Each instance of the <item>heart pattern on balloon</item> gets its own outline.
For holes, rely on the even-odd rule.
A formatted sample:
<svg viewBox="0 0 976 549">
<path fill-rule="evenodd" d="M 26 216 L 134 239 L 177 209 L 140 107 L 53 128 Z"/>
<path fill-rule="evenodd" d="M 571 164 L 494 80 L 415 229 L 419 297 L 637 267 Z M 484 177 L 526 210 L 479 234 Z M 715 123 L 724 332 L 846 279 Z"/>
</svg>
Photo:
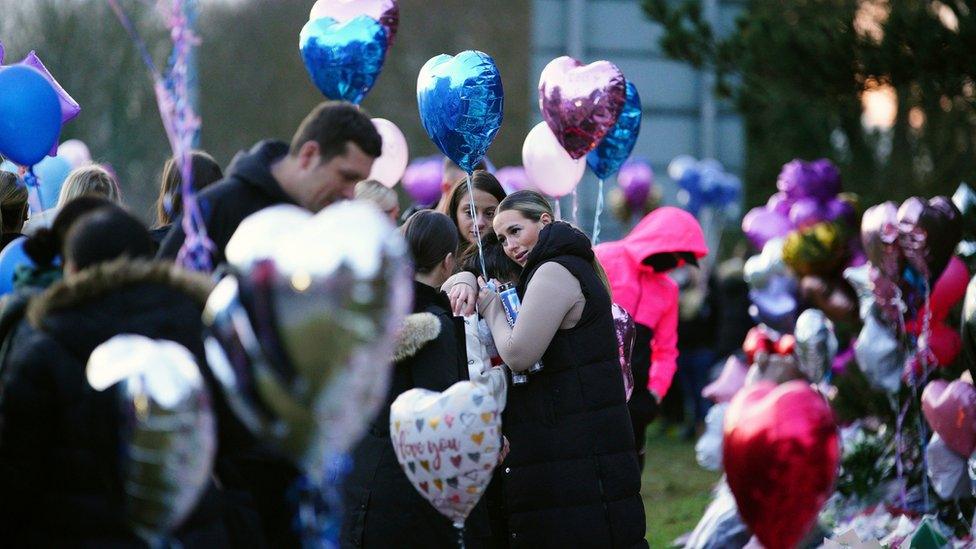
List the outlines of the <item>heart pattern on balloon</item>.
<svg viewBox="0 0 976 549">
<path fill-rule="evenodd" d="M 608 61 L 599 61 L 586 65 L 571 57 L 563 56 L 551 61 L 542 72 L 539 85 L 539 103 L 543 117 L 560 143 L 573 159 L 579 159 L 595 148 L 615 125 L 626 102 L 627 91 L 625 78 L 617 66 Z"/>
<path fill-rule="evenodd" d="M 976 387 L 960 379 L 950 382 L 938 379 L 930 382 L 924 389 L 921 399 L 923 413 L 930 426 L 942 439 L 946 445 L 961 456 L 970 456 L 976 448 Z"/>
<path fill-rule="evenodd" d="M 358 105 L 373 87 L 384 63 L 387 49 L 387 32 L 379 22 L 367 16 L 363 15 L 342 23 L 327 17 L 309 21 L 301 30 L 299 47 L 304 64 L 314 84 L 328 99 L 348 101 Z"/>
<path fill-rule="evenodd" d="M 375 20 L 383 26 L 387 33 L 387 43 L 388 47 L 392 45 L 398 29 L 399 19 L 399 8 L 397 0 L 318 0 L 313 6 L 310 13 L 309 21 L 327 17 L 341 23 L 346 22 L 363 15 Z"/>
<path fill-rule="evenodd" d="M 831 409 L 822 396 L 816 392 L 804 381 L 792 381 L 779 385 L 765 380 L 741 389 L 727 409 L 724 425 L 723 461 L 729 485 L 735 497 L 741 517 L 765 547 L 786 549 L 796 546 L 813 524 L 824 503 L 832 492 L 838 469 L 840 450 L 837 430 Z"/>
<path fill-rule="evenodd" d="M 407 477 L 420 494 L 440 512 L 460 527 L 482 496 L 491 478 L 501 446 L 500 410 L 497 402 L 485 386 L 462 380 L 441 393 L 422 389 L 412 389 L 400 395 L 391 405 L 390 420 L 391 438 L 397 458 Z M 447 417 L 457 418 L 461 421 L 445 421 Z"/>
</svg>

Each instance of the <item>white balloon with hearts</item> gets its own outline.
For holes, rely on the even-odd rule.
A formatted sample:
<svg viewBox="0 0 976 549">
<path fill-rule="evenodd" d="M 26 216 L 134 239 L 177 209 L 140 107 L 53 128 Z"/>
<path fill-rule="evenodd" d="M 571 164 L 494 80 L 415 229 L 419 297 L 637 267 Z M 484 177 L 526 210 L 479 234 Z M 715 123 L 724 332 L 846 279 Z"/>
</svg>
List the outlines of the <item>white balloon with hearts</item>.
<svg viewBox="0 0 976 549">
<path fill-rule="evenodd" d="M 462 380 L 443 392 L 420 389 L 412 389 L 400 395 L 391 406 L 390 429 L 394 450 L 400 464 L 411 483 L 438 511 L 453 521 L 455 527 L 462 528 L 465 520 L 480 499 L 489 483 L 501 449 L 501 408 L 486 386 Z"/>
</svg>

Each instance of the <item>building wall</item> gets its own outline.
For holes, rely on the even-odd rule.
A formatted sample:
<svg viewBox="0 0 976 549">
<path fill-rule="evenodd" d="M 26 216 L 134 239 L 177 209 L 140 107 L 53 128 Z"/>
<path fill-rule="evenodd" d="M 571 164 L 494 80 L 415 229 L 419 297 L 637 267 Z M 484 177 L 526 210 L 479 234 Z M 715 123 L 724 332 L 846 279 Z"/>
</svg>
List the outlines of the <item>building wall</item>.
<svg viewBox="0 0 976 549">
<path fill-rule="evenodd" d="M 643 122 L 634 155 L 650 162 L 667 201 L 674 201 L 674 185 L 667 179 L 666 168 L 670 160 L 680 154 L 717 158 L 732 172 L 741 173 L 745 156 L 744 134 L 741 121 L 730 105 L 713 99 L 711 78 L 688 65 L 670 60 L 660 51 L 659 42 L 663 29 L 643 15 L 640 0 L 532 0 L 530 100 L 537 105 L 537 87 L 539 74 L 550 60 L 561 55 L 572 55 L 586 62 L 603 59 L 614 62 L 637 87 L 643 103 Z M 703 10 L 721 34 L 733 28 L 736 14 L 741 8 L 741 2 L 730 0 L 703 0 Z M 589 232 L 592 228 L 597 182 L 588 171 L 579 187 L 580 217 L 579 224 Z M 618 238 L 625 229 L 606 212 L 601 219 L 604 227 L 601 240 Z M 564 217 L 568 217 L 569 199 L 563 202 Z M 533 114 L 537 122 L 541 118 L 536 108 Z M 607 182 L 607 191 L 615 184 Z"/>
</svg>

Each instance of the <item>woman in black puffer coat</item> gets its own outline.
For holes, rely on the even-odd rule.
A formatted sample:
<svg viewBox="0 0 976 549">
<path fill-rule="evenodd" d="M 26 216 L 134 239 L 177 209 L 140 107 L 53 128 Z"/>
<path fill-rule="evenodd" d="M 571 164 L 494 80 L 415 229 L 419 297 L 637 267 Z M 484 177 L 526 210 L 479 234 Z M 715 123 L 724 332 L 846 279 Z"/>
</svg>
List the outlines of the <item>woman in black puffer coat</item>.
<svg viewBox="0 0 976 549">
<path fill-rule="evenodd" d="M 457 546 L 459 536 L 451 521 L 433 508 L 410 483 L 397 460 L 390 435 L 390 405 L 401 394 L 413 388 L 444 391 L 455 383 L 469 378 L 462 319 L 451 314 L 449 301 L 438 288 L 454 270 L 454 254 L 458 244 L 455 227 L 446 215 L 427 210 L 414 213 L 402 228 L 412 253 L 416 269 L 413 313 L 405 321 L 396 350 L 394 372 L 386 403 L 353 453 L 354 468 L 344 483 L 345 510 L 341 541 L 342 547 L 386 548 L 390 547 L 422 549 Z M 467 547 L 483 547 L 489 536 L 488 515 L 482 500 L 466 520 L 464 541 Z"/>
<path fill-rule="evenodd" d="M 478 302 L 503 360 L 514 371 L 523 371 L 539 361 L 543 370 L 529 375 L 528 383 L 510 386 L 507 407 L 503 415 L 503 431 L 510 444 L 510 453 L 499 469 L 504 478 L 509 540 L 511 547 L 645 547 L 645 517 L 640 492 L 640 473 L 621 374 L 609 292 L 586 235 L 570 225 L 556 221 L 546 199 L 534 191 L 519 191 L 502 200 L 492 224 L 507 255 L 524 267 L 517 288 L 522 304 L 514 327 L 509 327 L 498 295 L 483 289 Z M 450 287 L 452 302 L 462 310 L 472 299 L 468 282 Z"/>
</svg>

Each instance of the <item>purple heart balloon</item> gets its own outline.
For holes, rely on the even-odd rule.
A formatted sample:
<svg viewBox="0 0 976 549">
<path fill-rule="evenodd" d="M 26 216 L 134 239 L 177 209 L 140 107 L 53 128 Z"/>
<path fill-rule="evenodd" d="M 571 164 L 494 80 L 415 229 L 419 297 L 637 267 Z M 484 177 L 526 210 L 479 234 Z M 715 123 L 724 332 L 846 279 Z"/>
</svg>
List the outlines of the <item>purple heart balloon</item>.
<svg viewBox="0 0 976 549">
<path fill-rule="evenodd" d="M 790 222 L 798 229 L 806 228 L 824 220 L 826 217 L 825 213 L 816 200 L 812 198 L 799 198 L 790 209 L 789 216 Z"/>
<path fill-rule="evenodd" d="M 573 159 L 579 159 L 595 148 L 616 122 L 625 103 L 626 87 L 624 76 L 616 65 L 607 61 L 599 61 L 586 65 L 571 57 L 565 56 L 552 60 L 542 72 L 539 85 L 539 98 L 541 114 L 560 143 Z"/>
<path fill-rule="evenodd" d="M 399 8 L 397 0 L 319 0 L 312 6 L 309 21 L 325 17 L 329 17 L 341 23 L 349 21 L 361 15 L 366 15 L 380 23 L 387 30 L 387 47 L 392 45 L 398 29 L 399 17 Z"/>
</svg>

